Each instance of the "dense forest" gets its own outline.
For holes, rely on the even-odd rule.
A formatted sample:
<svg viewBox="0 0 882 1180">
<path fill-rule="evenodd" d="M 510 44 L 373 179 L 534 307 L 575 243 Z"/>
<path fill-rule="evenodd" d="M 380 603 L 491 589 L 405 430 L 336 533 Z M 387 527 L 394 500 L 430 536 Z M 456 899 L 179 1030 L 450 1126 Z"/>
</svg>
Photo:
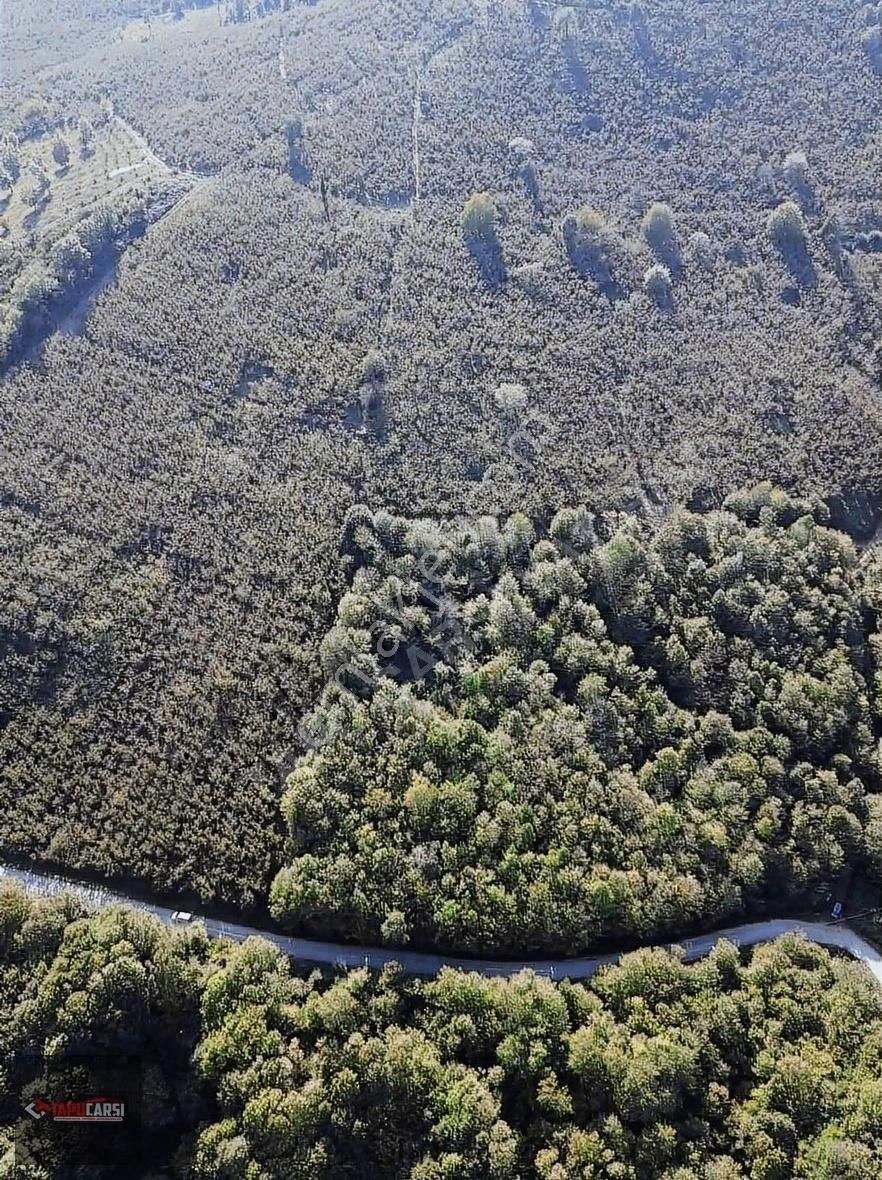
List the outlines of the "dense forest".
<svg viewBox="0 0 882 1180">
<path fill-rule="evenodd" d="M 242 12 L 131 0 L 27 0 L 3 10 L 0 189 L 12 195 L 0 218 L 0 268 L 29 264 L 64 230 L 65 299 L 87 284 L 73 331 L 31 315 L 24 360 L 0 384 L 0 847 L 12 852 L 245 907 L 259 904 L 292 851 L 278 805 L 304 720 L 323 687 L 319 645 L 347 588 L 337 540 L 354 504 L 412 519 L 525 515 L 540 526 L 566 507 L 662 519 L 679 503 L 704 512 L 759 477 L 829 503 L 832 523 L 865 542 L 879 522 L 882 462 L 878 410 L 880 167 L 874 9 L 851 4 L 659 3 L 652 5 L 343 0 L 246 6 Z M 114 235 L 105 290 L 89 296 L 99 263 L 73 200 L 146 201 L 152 184 L 171 194 L 141 235 Z M 608 640 L 633 646 L 636 665 L 663 678 L 645 686 L 673 731 L 657 748 L 690 740 L 676 728 L 697 705 L 664 680 L 664 659 L 628 628 Z M 825 766 L 830 752 L 774 752 L 788 735 L 745 701 L 717 706 L 735 725 L 769 729 L 775 741 L 750 756 Z M 731 877 L 712 868 L 688 905 L 707 913 L 733 908 L 754 885 Z M 870 791 L 863 737 L 829 789 L 863 832 L 867 821 L 849 783 L 856 774 Z M 620 873 L 623 869 L 630 852 L 601 845 L 592 861 Z M 786 815 L 798 791 L 791 781 L 773 787 Z M 530 855 L 551 849 L 550 830 L 537 834 Z M 800 858 L 785 852 L 775 873 L 787 875 Z M 812 863 L 805 884 L 828 870 Z"/>
<path fill-rule="evenodd" d="M 758 949 L 746 961 L 726 942 L 694 967 L 661 950 L 635 952 L 585 985 L 551 982 L 527 972 L 506 981 L 448 970 L 430 982 L 404 979 L 394 967 L 328 978 L 288 963 L 267 942 L 209 943 L 198 928 L 175 932 L 134 911 L 112 910 L 86 917 L 68 900 L 32 900 L 9 888 L 0 891 L 0 1117 L 0 1168 L 8 1176 L 14 1150 L 29 1161 L 16 1180 L 50 1180 L 57 1160 L 40 1125 L 21 1117 L 21 1103 L 86 1089 L 107 1054 L 139 1062 L 141 1134 L 149 1146 L 153 1180 L 345 1180 L 709 1180 L 877 1180 L 882 1162 L 882 998 L 862 968 L 792 936 Z"/>
<path fill-rule="evenodd" d="M 257 913 L 303 933 L 503 955 L 638 947 L 747 915 L 813 911 L 853 872 L 868 895 L 882 883 L 882 8 L 848 0 L 263 0 L 17 0 L 0 11 L 0 853 L 174 898 L 173 904 Z M 453 973 L 422 983 L 392 969 L 321 975 L 254 940 L 238 947 L 115 908 L 90 917 L 72 899 L 36 902 L 0 889 L 0 1177 L 55 1180 L 66 1149 L 21 1118 L 22 1098 L 98 1083 L 100 1062 L 133 1060 L 151 1180 L 877 1180 L 882 1171 L 882 1002 L 860 968 L 788 938 L 744 956 L 726 944 L 692 967 L 665 951 L 635 951 L 585 985 Z"/>
<path fill-rule="evenodd" d="M 319 707 L 304 723 L 302 737 L 310 747 L 288 781 L 282 807 L 296 857 L 272 885 L 272 910 L 284 923 L 399 944 L 409 938 L 464 950 L 543 950 L 566 954 L 609 938 L 641 940 L 772 907 L 817 905 L 847 867 L 882 875 L 882 798 L 878 745 L 882 638 L 876 632 L 882 567 L 875 557 L 860 564 L 851 539 L 827 527 L 827 508 L 788 496 L 766 484 L 728 497 L 721 511 L 676 513 L 654 530 L 632 516 L 594 518 L 582 508 L 559 511 L 541 537 L 523 514 L 446 525 L 354 509 L 347 519 L 342 545 L 353 576 L 321 651 L 328 684 Z"/>
</svg>

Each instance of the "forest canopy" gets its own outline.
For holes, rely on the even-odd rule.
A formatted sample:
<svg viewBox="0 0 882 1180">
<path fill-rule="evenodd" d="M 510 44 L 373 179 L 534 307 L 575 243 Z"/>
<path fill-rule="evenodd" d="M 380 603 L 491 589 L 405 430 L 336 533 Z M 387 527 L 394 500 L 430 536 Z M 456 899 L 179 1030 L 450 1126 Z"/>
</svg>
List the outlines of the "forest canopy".
<svg viewBox="0 0 882 1180">
<path fill-rule="evenodd" d="M 878 414 L 882 214 L 877 10 L 842 0 L 824 4 L 667 0 L 644 4 L 560 4 L 547 0 L 333 0 L 207 4 L 164 0 L 23 0 L 4 7 L 0 78 L 0 335 L 8 348 L 0 388 L 0 839 L 2 853 L 119 880 L 197 904 L 260 909 L 280 868 L 303 858 L 279 806 L 302 720 L 323 690 L 321 642 L 347 589 L 337 538 L 354 504 L 404 520 L 528 516 L 541 539 L 556 512 L 584 504 L 595 517 L 621 510 L 655 522 L 684 504 L 699 514 L 760 477 L 831 506 L 830 523 L 866 543 L 882 520 L 882 434 Z M 619 632 L 594 586 L 587 594 L 615 648 L 632 647 L 641 698 L 659 726 L 630 768 L 670 747 L 685 759 L 667 803 L 694 834 L 679 794 L 698 769 L 681 724 L 706 687 L 738 734 L 757 727 L 774 739 L 751 753 L 783 809 L 758 857 L 767 881 L 796 872 L 794 899 L 830 873 L 850 840 L 840 815 L 829 856 L 807 835 L 800 855 L 787 853 L 789 801 L 843 808 L 866 837 L 872 826 L 849 782 L 874 795 L 862 738 L 818 789 L 780 782 L 762 763 L 791 741 L 786 776 L 802 761 L 829 769 L 829 751 L 806 750 L 738 675 L 677 671 L 678 642 L 691 663 L 702 637 L 632 620 Z M 694 820 L 703 833 L 684 861 L 678 828 L 637 862 L 615 831 L 591 831 L 584 881 L 573 887 L 583 943 L 649 920 L 644 904 L 652 873 L 679 863 L 683 898 L 658 894 L 659 915 L 737 913 L 753 890 L 757 864 L 716 841 L 720 810 L 699 789 Z M 592 805 L 584 790 L 559 782 L 555 808 L 575 789 L 574 816 L 528 815 L 536 784 L 515 801 L 465 797 L 455 837 L 464 849 L 484 811 L 496 818 L 471 861 L 491 873 L 468 885 L 501 918 L 530 860 L 567 847 Z M 432 936 L 448 900 L 448 939 L 475 938 L 472 901 L 449 897 L 428 838 L 381 845 L 429 859 L 418 909 L 355 897 L 360 925 Z M 604 771 L 565 765 L 648 818 L 616 751 L 601 751 Z M 585 713 L 577 653 L 557 670 L 550 715 Z M 846 636 L 835 674 L 809 672 L 843 703 L 854 649 Z M 800 690 L 788 661 L 769 691 L 791 703 Z M 634 670 L 592 672 L 632 701 Z M 308 923 L 332 922 L 323 882 Z M 496 714 L 465 719 L 498 741 Z M 518 674 L 551 654 L 534 643 Z M 730 839 L 751 824 L 730 813 Z M 282 908 L 309 912 L 293 890 Z M 398 824 L 397 808 L 366 826 Z M 495 881 L 504 848 L 511 879 Z M 534 752 L 559 739 L 535 732 Z M 689 856 L 719 867 L 695 873 Z M 773 616 L 783 634 L 802 624 Z M 597 906 L 582 906 L 590 880 Z M 328 864 L 328 846 L 307 853 Z"/>
<path fill-rule="evenodd" d="M 613 940 L 646 940 L 777 907 L 818 905 L 845 868 L 882 872 L 882 801 L 879 756 L 879 562 L 860 562 L 852 540 L 829 527 L 827 508 L 763 484 L 728 497 L 720 511 L 676 513 L 653 529 L 633 516 L 594 516 L 583 509 L 563 509 L 540 532 L 523 514 L 463 522 L 409 520 L 355 508 L 347 519 L 342 540 L 352 579 L 320 652 L 329 686 L 302 731 L 309 748 L 288 780 L 282 807 L 294 856 L 271 888 L 272 911 L 284 924 L 399 944 L 408 940 L 462 950 L 576 952 Z"/>
<path fill-rule="evenodd" d="M 0 18 L 0 859 L 117 885 L 119 894 L 360 945 L 524 958 L 634 950 L 582 985 L 525 972 L 507 980 L 448 970 L 426 982 L 386 970 L 318 973 L 257 938 L 234 946 L 180 917 L 168 928 L 129 908 L 88 913 L 71 897 L 40 901 L 0 886 L 0 1178 L 41 1142 L 26 1102 L 101 1083 L 100 1062 L 131 1060 L 145 1143 L 145 1180 L 878 1180 L 882 1172 L 882 999 L 863 969 L 793 937 L 744 954 L 724 941 L 694 966 L 651 946 L 748 918 L 814 913 L 851 874 L 862 897 L 882 886 L 882 7 L 846 0 L 191 0 L 13 0 Z M 65 1155 L 45 1143 L 21 1180 L 56 1180 Z"/>
<path fill-rule="evenodd" d="M 119 908 L 88 916 L 69 899 L 35 900 L 5 886 L 0 892 L 0 1167 L 10 1167 L 14 1142 L 24 1139 L 36 1158 L 26 1180 L 52 1180 L 52 1165 L 21 1105 L 36 1095 L 55 1097 L 71 1084 L 70 1055 L 76 1050 L 81 1082 L 107 1053 L 138 1057 L 142 1064 L 141 1126 L 154 1176 L 184 1180 L 333 1180 L 366 1175 L 378 1180 L 833 1180 L 876 1180 L 882 1165 L 882 998 L 865 970 L 793 935 L 756 949 L 745 959 L 727 942 L 690 967 L 665 950 L 636 951 L 585 984 L 555 983 L 527 972 L 506 980 L 447 970 L 432 981 L 407 980 L 393 967 L 326 977 L 286 960 L 260 938 L 238 945 L 162 926 L 148 916 Z"/>
</svg>

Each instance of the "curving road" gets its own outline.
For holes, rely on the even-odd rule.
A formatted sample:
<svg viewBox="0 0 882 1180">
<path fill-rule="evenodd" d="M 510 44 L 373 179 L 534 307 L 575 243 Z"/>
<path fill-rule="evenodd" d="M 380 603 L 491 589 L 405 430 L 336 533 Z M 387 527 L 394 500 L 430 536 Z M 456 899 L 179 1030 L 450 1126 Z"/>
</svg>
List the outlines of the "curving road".
<svg viewBox="0 0 882 1180">
<path fill-rule="evenodd" d="M 193 918 L 203 924 L 210 937 L 226 937 L 239 942 L 255 935 L 269 941 L 294 960 L 345 967 L 366 967 L 377 969 L 390 962 L 398 962 L 407 973 L 420 976 L 433 976 L 446 966 L 490 976 L 510 976 L 525 968 L 552 979 L 582 979 L 590 977 L 601 967 L 615 963 L 620 954 L 570 959 L 503 961 L 453 957 L 413 951 L 350 945 L 291 937 L 253 927 L 206 918 Z M 689 962 L 705 956 L 719 941 L 725 939 L 739 946 L 749 946 L 768 941 L 787 933 L 801 933 L 817 943 L 844 951 L 864 964 L 882 986 L 882 953 L 846 926 L 781 919 L 775 919 L 734 927 L 679 942 Z M 0 885 L 4 880 L 16 883 L 28 891 L 42 895 L 72 893 L 96 909 L 120 903 L 151 914 L 170 924 L 176 911 L 171 908 L 133 898 L 117 892 L 54 875 L 0 863 Z"/>
</svg>

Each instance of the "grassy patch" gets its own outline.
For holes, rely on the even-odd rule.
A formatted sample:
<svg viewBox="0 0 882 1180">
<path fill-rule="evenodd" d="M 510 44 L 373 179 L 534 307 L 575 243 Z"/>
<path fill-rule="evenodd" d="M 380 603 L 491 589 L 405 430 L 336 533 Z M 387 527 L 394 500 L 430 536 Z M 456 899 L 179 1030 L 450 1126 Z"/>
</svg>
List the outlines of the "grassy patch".
<svg viewBox="0 0 882 1180">
<path fill-rule="evenodd" d="M 3 216 L 12 243 L 43 245 L 65 234 L 77 221 L 100 205 L 135 194 L 153 180 L 161 180 L 171 175 L 171 170 L 146 149 L 123 123 L 112 116 L 108 116 L 107 123 L 95 129 L 92 147 L 88 154 L 83 154 L 78 130 L 65 128 L 59 135 L 46 136 L 21 145 L 20 156 L 22 174 L 14 188 Z M 43 202 L 34 209 L 23 200 L 29 174 L 34 167 L 41 169 L 49 179 L 49 189 Z M 71 153 L 66 167 L 59 167 L 53 157 L 53 147 L 60 138 Z"/>
</svg>

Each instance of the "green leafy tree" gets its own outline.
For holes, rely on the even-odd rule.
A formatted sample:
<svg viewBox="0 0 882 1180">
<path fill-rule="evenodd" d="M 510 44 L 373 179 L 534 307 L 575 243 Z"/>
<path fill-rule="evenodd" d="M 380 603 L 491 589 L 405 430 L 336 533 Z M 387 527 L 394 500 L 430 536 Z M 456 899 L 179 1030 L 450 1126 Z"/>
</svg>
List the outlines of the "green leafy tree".
<svg viewBox="0 0 882 1180">
<path fill-rule="evenodd" d="M 505 265 L 497 229 L 498 211 L 491 195 L 486 191 L 473 193 L 464 204 L 461 219 L 462 230 L 465 242 L 486 280 L 492 285 L 498 285 L 505 281 Z"/>
<path fill-rule="evenodd" d="M 655 202 L 649 207 L 644 216 L 641 227 L 643 236 L 661 264 L 671 271 L 676 271 L 680 265 L 680 249 L 677 238 L 672 211 L 667 203 Z"/>
<path fill-rule="evenodd" d="M 617 255 L 616 244 L 613 233 L 603 215 L 597 211 L 583 206 L 573 214 L 567 216 L 562 223 L 562 235 L 567 256 L 574 269 L 582 276 L 592 278 L 602 292 L 611 298 L 621 298 L 622 290 L 613 275 L 613 268 Z"/>
</svg>

